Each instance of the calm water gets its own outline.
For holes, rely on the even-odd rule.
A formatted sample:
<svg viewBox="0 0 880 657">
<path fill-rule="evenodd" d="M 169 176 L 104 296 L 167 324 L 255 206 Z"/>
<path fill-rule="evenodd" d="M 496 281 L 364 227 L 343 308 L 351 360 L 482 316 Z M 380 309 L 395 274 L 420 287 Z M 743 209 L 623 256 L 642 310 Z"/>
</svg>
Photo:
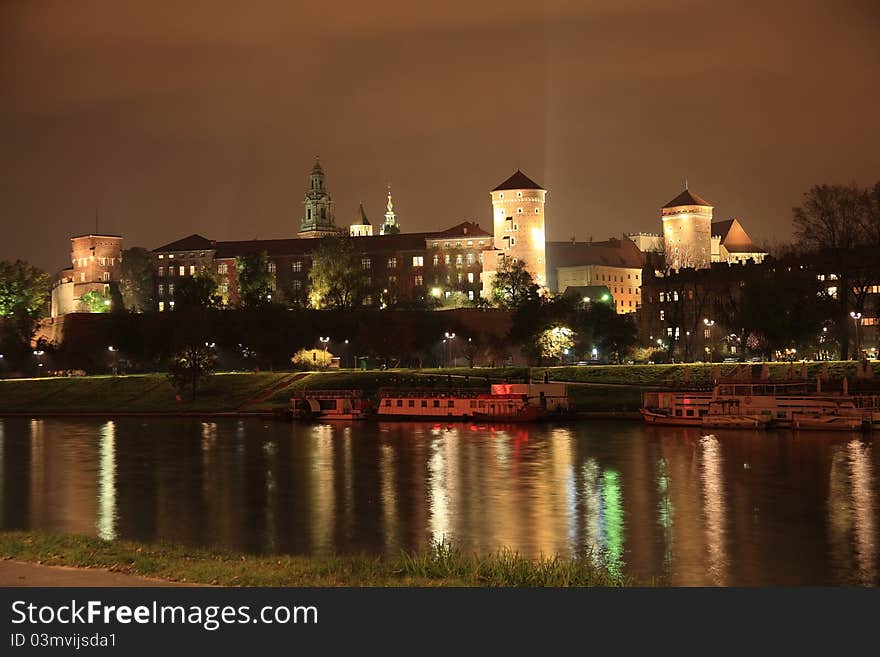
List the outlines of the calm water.
<svg viewBox="0 0 880 657">
<path fill-rule="evenodd" d="M 443 426 L 413 423 L 305 426 L 264 421 L 0 419 L 0 528 L 31 528 L 142 540 L 162 539 L 196 545 L 220 545 L 244 551 L 308 553 L 349 552 L 392 553 L 448 536 L 468 549 L 487 551 L 504 545 L 528 553 L 569 553 L 593 546 L 595 559 L 644 579 L 680 584 L 878 584 L 880 511 L 878 446 L 870 439 L 846 434 L 755 433 L 648 428 L 638 423 L 587 422 L 564 426 Z"/>
</svg>

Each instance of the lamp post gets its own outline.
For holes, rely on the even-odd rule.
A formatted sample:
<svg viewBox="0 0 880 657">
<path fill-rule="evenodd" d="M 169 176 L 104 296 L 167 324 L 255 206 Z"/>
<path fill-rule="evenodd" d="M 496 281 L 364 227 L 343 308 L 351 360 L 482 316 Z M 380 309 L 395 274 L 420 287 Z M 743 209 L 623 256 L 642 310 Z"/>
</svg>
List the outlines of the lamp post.
<svg viewBox="0 0 880 657">
<path fill-rule="evenodd" d="M 454 352 L 454 346 L 453 341 L 457 335 L 453 332 L 445 332 L 444 344 L 446 344 L 449 352 L 448 356 L 445 360 L 447 363 L 451 360 L 453 364 L 452 366 L 455 367 Z"/>
<path fill-rule="evenodd" d="M 325 364 L 327 359 L 326 357 L 328 346 L 329 340 L 330 342 L 330 337 L 328 336 L 326 337 L 319 337 L 319 340 L 322 344 L 323 346 L 324 358 L 323 360 Z"/>
<path fill-rule="evenodd" d="M 114 376 L 118 374 L 117 359 L 117 350 L 113 345 L 108 346 L 108 350 L 111 356 L 111 369 Z"/>
<path fill-rule="evenodd" d="M 860 320 L 862 316 L 861 312 L 850 311 L 850 315 L 853 319 L 855 324 L 856 336 L 856 356 L 855 360 L 859 360 L 861 356 L 860 337 Z"/>
<path fill-rule="evenodd" d="M 703 323 L 707 328 L 709 345 L 707 345 L 706 350 L 709 355 L 710 362 L 714 362 L 712 344 L 712 328 L 715 324 L 715 321 L 704 317 Z"/>
</svg>

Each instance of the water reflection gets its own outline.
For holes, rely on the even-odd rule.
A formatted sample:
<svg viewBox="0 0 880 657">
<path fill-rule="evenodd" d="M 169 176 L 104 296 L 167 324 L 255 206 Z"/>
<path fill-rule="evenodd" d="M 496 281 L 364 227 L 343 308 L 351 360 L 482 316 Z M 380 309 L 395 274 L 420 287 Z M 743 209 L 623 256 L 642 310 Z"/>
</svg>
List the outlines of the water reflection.
<svg viewBox="0 0 880 657">
<path fill-rule="evenodd" d="M 818 433 L 804 440 L 785 433 L 759 434 L 719 431 L 710 437 L 690 430 L 659 431 L 628 423 L 582 423 L 563 427 L 405 424 L 293 425 L 246 420 L 190 421 L 72 421 L 8 419 L 0 420 L 0 525 L 136 539 L 166 540 L 259 552 L 325 553 L 338 552 L 395 553 L 447 538 L 468 550 L 489 551 L 504 546 L 530 554 L 589 552 L 612 571 L 632 573 L 641 579 L 700 585 L 878 583 L 876 452 L 871 441 Z"/>
</svg>

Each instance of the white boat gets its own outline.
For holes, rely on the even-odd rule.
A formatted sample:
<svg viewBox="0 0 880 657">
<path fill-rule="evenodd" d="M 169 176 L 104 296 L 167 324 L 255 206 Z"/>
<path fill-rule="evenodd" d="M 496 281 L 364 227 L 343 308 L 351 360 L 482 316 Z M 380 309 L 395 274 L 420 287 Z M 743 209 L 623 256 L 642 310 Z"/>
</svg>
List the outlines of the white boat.
<svg viewBox="0 0 880 657">
<path fill-rule="evenodd" d="M 800 430 L 848 431 L 861 431 L 865 426 L 861 417 L 830 414 L 823 414 L 819 415 L 796 415 L 793 419 L 793 428 Z"/>
<path fill-rule="evenodd" d="M 366 419 L 371 409 L 361 390 L 304 390 L 296 392 L 291 399 L 290 415 L 292 419 L 309 420 L 357 420 Z"/>
</svg>

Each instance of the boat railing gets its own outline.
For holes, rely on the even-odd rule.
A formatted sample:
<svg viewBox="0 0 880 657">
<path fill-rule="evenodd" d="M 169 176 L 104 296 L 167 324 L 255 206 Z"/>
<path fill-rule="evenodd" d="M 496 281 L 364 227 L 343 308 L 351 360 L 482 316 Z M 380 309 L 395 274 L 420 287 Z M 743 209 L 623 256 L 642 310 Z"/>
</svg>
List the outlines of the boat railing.
<svg viewBox="0 0 880 657">
<path fill-rule="evenodd" d="M 408 398 L 412 397 L 427 398 L 474 397 L 487 394 L 484 390 L 473 388 L 410 388 L 406 389 L 388 388 L 380 388 L 378 391 L 378 397 L 383 398 L 393 397 L 394 398 Z"/>
<path fill-rule="evenodd" d="M 296 398 L 329 399 L 354 399 L 363 397 L 363 391 L 358 389 L 331 389 L 317 390 L 312 389 L 308 390 L 297 390 L 292 392 L 292 397 Z"/>
</svg>

